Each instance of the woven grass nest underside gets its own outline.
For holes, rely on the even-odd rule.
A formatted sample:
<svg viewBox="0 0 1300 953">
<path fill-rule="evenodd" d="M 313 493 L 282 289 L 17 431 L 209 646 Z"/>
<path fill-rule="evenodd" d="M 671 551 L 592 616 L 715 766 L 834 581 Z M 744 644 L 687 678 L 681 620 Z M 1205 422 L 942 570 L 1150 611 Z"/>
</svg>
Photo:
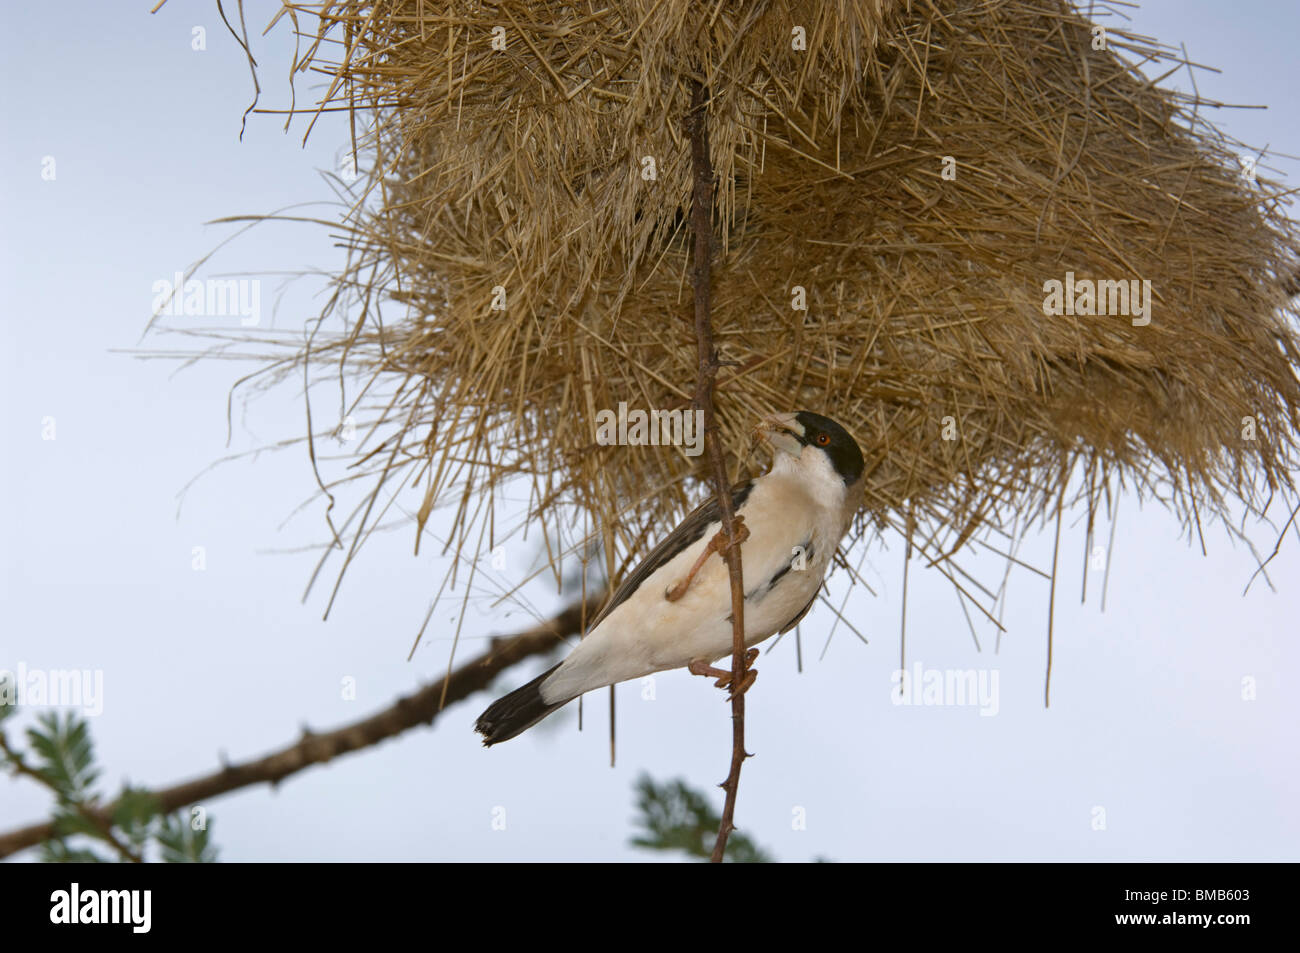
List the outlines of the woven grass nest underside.
<svg viewBox="0 0 1300 953">
<path fill-rule="evenodd" d="M 1203 122 L 1199 104 L 1150 83 L 1131 62 L 1171 58 L 1168 50 L 1110 28 L 1100 49 L 1094 24 L 1064 1 L 716 4 L 652 2 L 466 4 L 395 2 L 304 4 L 295 11 L 319 15 L 318 40 L 297 63 L 331 78 L 324 105 L 354 108 L 368 171 L 348 223 L 351 266 L 336 282 L 367 305 L 337 337 L 318 333 L 302 359 L 397 383 L 376 411 L 368 464 L 385 480 L 405 468 L 424 522 L 435 505 L 458 506 L 454 548 L 467 557 L 493 540 L 466 531 L 484 511 L 468 501 L 519 475 L 532 480 L 531 514 L 543 522 L 580 512 L 622 559 L 635 558 L 700 495 L 705 460 L 675 447 L 599 446 L 595 418 L 604 409 L 688 409 L 696 376 L 687 221 L 691 188 L 689 150 L 682 128 L 692 76 L 705 83 L 716 186 L 712 324 L 723 361 L 716 400 L 730 456 L 745 459 L 750 424 L 763 412 L 804 408 L 829 414 L 856 434 L 869 465 L 863 522 L 855 533 L 894 524 L 946 557 L 986 526 L 1005 530 L 1058 507 L 1072 474 L 1080 471 L 1089 510 L 1116 479 L 1154 493 L 1187 519 L 1227 515 L 1234 502 L 1258 511 L 1275 492 L 1292 493 L 1300 415 L 1300 337 L 1286 291 L 1300 243 L 1281 187 L 1241 175 L 1244 149 Z M 1051 282 L 1118 281 L 1150 295 L 1148 314 L 1045 314 Z M 402 317 L 379 324 L 370 301 L 398 301 Z"/>
</svg>

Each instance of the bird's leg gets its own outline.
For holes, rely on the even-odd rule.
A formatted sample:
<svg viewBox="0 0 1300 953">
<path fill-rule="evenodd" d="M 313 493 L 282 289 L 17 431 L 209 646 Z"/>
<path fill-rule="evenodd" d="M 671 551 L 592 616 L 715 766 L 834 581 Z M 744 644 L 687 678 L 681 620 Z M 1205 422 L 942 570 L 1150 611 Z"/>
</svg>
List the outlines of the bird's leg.
<svg viewBox="0 0 1300 953">
<path fill-rule="evenodd" d="M 716 548 L 721 534 L 717 534 L 706 546 L 686 576 L 665 592 L 665 600 L 677 602 L 686 592 L 694 577 L 707 559 Z"/>
<path fill-rule="evenodd" d="M 688 670 L 691 674 L 716 678 L 715 687 L 726 688 L 731 682 L 734 674 L 729 670 L 716 668 L 702 661 L 696 660 L 689 663 Z M 757 672 L 749 668 L 759 655 L 758 648 L 752 648 L 745 653 L 742 669 L 743 673 L 739 694 L 743 694 L 754 682 Z M 733 693 L 729 693 L 729 698 Z"/>
<path fill-rule="evenodd" d="M 733 674 L 727 670 L 717 668 L 697 660 L 689 663 L 688 670 L 691 674 L 716 678 L 715 687 L 722 688 L 729 684 Z"/>
<path fill-rule="evenodd" d="M 729 549 L 742 543 L 749 538 L 749 531 L 744 523 L 743 517 L 738 515 L 734 518 L 735 538 L 731 541 L 721 529 L 709 542 L 699 556 L 685 578 L 681 580 L 665 592 L 665 598 L 669 601 L 678 601 L 687 591 L 694 578 L 712 553 L 716 552 L 720 554 Z"/>
<path fill-rule="evenodd" d="M 747 669 L 742 678 L 739 688 L 728 693 L 728 702 L 737 696 L 745 694 L 754 683 L 757 676 L 757 669 Z M 757 654 L 757 650 L 750 650 Z"/>
</svg>

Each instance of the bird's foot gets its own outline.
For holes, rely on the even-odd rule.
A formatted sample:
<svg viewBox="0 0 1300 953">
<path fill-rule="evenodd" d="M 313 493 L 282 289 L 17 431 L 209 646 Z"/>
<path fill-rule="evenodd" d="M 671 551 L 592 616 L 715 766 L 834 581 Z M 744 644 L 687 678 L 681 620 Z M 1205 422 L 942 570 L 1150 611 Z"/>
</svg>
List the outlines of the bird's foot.
<svg viewBox="0 0 1300 953">
<path fill-rule="evenodd" d="M 715 687 L 721 688 L 725 687 L 730 683 L 732 676 L 732 671 L 717 668 L 700 661 L 691 661 L 688 666 L 688 671 L 694 675 L 716 678 Z"/>
<path fill-rule="evenodd" d="M 761 652 L 756 648 L 750 648 L 743 657 L 742 672 L 739 687 L 732 689 L 728 694 L 728 702 L 736 697 L 745 694 L 754 683 L 758 674 L 756 669 L 750 668 Z"/>
<path fill-rule="evenodd" d="M 694 570 L 688 576 L 665 591 L 665 600 L 673 602 L 678 601 L 686 592 L 693 578 Z"/>
<path fill-rule="evenodd" d="M 696 576 L 710 555 L 716 552 L 720 554 L 743 543 L 750 535 L 742 516 L 734 516 L 735 538 L 730 538 L 721 530 L 710 540 L 688 573 L 686 577 L 665 591 L 665 600 L 674 602 L 683 597 Z"/>
<path fill-rule="evenodd" d="M 750 532 L 745 524 L 743 516 L 735 515 L 733 519 L 733 528 L 735 532 L 735 538 L 729 542 L 721 530 L 714 538 L 719 552 L 739 546 L 750 537 Z"/>
<path fill-rule="evenodd" d="M 693 661 L 687 666 L 691 674 L 716 678 L 715 687 L 726 688 L 731 685 L 733 678 L 733 671 L 717 668 L 702 661 Z M 757 658 L 760 651 L 756 648 L 752 648 L 745 653 L 742 663 L 742 675 L 739 690 L 729 693 L 728 700 L 737 695 L 744 694 L 753 684 L 756 678 L 757 670 L 749 668 Z"/>
<path fill-rule="evenodd" d="M 739 688 L 728 693 L 727 701 L 731 701 L 738 696 L 745 694 L 754 683 L 758 674 L 756 669 L 749 669 L 743 677 Z"/>
</svg>

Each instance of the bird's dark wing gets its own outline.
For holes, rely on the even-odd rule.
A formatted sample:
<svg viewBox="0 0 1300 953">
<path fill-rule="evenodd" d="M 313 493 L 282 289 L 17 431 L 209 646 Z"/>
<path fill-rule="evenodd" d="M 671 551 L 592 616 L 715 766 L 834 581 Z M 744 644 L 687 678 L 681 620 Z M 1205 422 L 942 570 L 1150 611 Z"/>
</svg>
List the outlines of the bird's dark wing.
<svg viewBox="0 0 1300 953">
<path fill-rule="evenodd" d="M 702 537 L 710 526 L 720 520 L 719 509 L 716 496 L 712 496 L 685 517 L 681 523 L 648 554 L 645 558 L 624 580 L 608 603 L 588 626 L 588 631 L 592 631 L 606 616 L 627 599 L 657 570 Z M 734 513 L 740 509 L 753 487 L 754 480 L 750 480 L 732 487 L 732 507 Z"/>
</svg>

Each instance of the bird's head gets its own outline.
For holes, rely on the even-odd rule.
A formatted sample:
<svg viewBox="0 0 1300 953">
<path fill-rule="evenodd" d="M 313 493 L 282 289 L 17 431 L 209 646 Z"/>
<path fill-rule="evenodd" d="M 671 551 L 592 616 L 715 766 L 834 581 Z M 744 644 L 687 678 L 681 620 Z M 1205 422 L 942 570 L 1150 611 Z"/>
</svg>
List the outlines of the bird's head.
<svg viewBox="0 0 1300 953">
<path fill-rule="evenodd" d="M 836 422 L 824 416 L 808 411 L 768 415 L 760 421 L 755 431 L 757 438 L 772 450 L 774 457 L 774 467 L 782 465 L 781 459 L 783 455 L 799 466 L 832 471 L 841 478 L 846 486 L 853 484 L 862 476 L 865 466 L 863 455 L 854 438 Z"/>
</svg>

